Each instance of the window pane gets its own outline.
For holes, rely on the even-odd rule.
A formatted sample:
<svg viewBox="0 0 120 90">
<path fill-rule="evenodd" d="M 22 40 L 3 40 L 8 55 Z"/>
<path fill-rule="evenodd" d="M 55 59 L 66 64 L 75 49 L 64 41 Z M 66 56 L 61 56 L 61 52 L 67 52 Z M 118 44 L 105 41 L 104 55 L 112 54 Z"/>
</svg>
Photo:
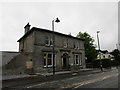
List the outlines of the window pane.
<svg viewBox="0 0 120 90">
<path fill-rule="evenodd" d="M 78 55 L 76 55 L 76 64 L 78 64 Z"/>
<path fill-rule="evenodd" d="M 75 64 L 79 64 L 79 55 L 75 55 L 74 65 Z"/>
<path fill-rule="evenodd" d="M 46 66 L 46 53 L 43 54 L 44 66 Z"/>
<path fill-rule="evenodd" d="M 46 54 L 45 55 L 44 53 L 43 58 L 46 58 Z"/>
<path fill-rule="evenodd" d="M 48 45 L 49 45 L 49 38 L 47 37 L 45 37 L 45 44 Z"/>
<path fill-rule="evenodd" d="M 53 41 L 51 37 L 50 41 L 50 45 L 53 45 Z"/>
<path fill-rule="evenodd" d="M 75 44 L 74 43 L 74 48 L 76 48 Z"/>
<path fill-rule="evenodd" d="M 48 65 L 52 65 L 51 59 L 48 59 L 47 65 L 48 63 Z"/>
<path fill-rule="evenodd" d="M 52 54 L 48 54 L 48 58 L 52 58 Z"/>
<path fill-rule="evenodd" d="M 46 59 L 44 59 L 44 66 L 46 66 Z"/>
<path fill-rule="evenodd" d="M 81 57 L 79 60 L 79 64 L 81 65 Z"/>
<path fill-rule="evenodd" d="M 52 65 L 52 54 L 48 54 L 47 63 L 47 65 Z"/>
</svg>

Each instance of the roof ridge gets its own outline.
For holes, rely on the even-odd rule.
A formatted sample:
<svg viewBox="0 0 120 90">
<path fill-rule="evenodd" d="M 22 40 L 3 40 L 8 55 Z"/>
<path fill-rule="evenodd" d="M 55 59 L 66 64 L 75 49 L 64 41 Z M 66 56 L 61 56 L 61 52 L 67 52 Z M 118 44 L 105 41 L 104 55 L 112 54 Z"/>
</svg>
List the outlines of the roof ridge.
<svg viewBox="0 0 120 90">
<path fill-rule="evenodd" d="M 29 31 L 22 36 L 17 42 L 18 42 L 23 38 L 25 37 L 33 31 L 36 30 L 43 30 L 49 32 L 53 32 L 52 30 L 40 28 L 34 27 L 32 27 Z M 55 31 L 54 32 L 56 34 L 62 35 L 66 36 L 77 39 L 82 40 L 86 40 L 84 39 L 83 39 L 70 35 L 65 34 Z"/>
</svg>

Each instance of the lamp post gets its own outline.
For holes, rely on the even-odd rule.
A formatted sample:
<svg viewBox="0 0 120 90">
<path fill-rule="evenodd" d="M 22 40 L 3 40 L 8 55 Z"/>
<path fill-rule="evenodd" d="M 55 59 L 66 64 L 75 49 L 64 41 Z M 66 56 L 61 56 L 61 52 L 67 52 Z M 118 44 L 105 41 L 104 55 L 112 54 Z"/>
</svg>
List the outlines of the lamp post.
<svg viewBox="0 0 120 90">
<path fill-rule="evenodd" d="M 55 55 L 54 52 L 55 54 L 54 50 L 55 46 L 54 43 L 55 39 L 54 34 L 54 22 L 58 23 L 59 22 L 61 21 L 57 18 L 54 20 L 52 20 L 52 29 L 53 35 L 52 33 L 53 39 L 53 75 L 55 75 Z"/>
<path fill-rule="evenodd" d="M 100 33 L 100 31 L 97 31 L 97 38 L 98 42 L 99 54 L 100 63 L 100 67 L 101 71 L 103 71 L 101 58 L 100 50 L 100 46 L 98 33 Z"/>
</svg>

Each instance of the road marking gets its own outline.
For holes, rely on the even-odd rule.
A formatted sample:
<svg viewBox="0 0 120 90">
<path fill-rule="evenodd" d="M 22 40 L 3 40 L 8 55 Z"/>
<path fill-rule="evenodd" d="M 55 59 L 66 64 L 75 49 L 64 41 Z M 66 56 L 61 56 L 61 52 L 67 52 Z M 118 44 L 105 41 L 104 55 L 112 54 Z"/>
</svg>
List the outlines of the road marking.
<svg viewBox="0 0 120 90">
<path fill-rule="evenodd" d="M 111 75 L 100 78 L 94 79 L 95 80 L 84 81 L 80 83 L 78 84 L 80 85 L 76 85 L 72 90 L 73 90 L 80 87 L 81 86 L 91 83 L 98 82 L 96 81 L 101 81 L 108 78 L 119 75 L 117 74 L 113 75 Z"/>
<path fill-rule="evenodd" d="M 46 83 L 45 81 L 44 83 L 33 85 L 26 87 L 29 88 L 30 88 L 42 85 Z"/>
<path fill-rule="evenodd" d="M 51 83 L 56 83 L 60 81 L 66 81 L 68 79 L 64 80 L 66 79 L 62 80 L 57 81 L 59 80 L 53 81 L 43 82 L 43 83 L 32 85 L 25 88 L 32 88 L 46 84 L 50 82 Z M 77 77 L 72 77 L 74 78 L 70 78 L 69 80 L 75 79 Z"/>
<path fill-rule="evenodd" d="M 86 75 L 89 76 L 94 75 L 92 74 L 88 74 L 90 75 Z"/>
<path fill-rule="evenodd" d="M 113 76 L 116 76 L 116 74 L 112 74 L 112 75 L 102 77 L 95 79 L 90 80 L 77 83 L 76 83 L 71 86 L 71 85 L 67 87 L 67 85 L 66 88 L 68 88 L 71 87 L 69 88 L 74 87 L 73 89 L 77 88 L 83 85 L 90 84 L 88 83 L 93 83 L 97 81 L 100 81 Z M 79 77 L 75 77 L 71 78 L 62 80 L 57 81 L 59 80 L 45 82 L 42 83 L 29 86 L 26 88 L 33 88 L 38 86 L 41 87 L 50 83 L 52 84 L 60 82 L 65 82 L 66 80 L 70 80 L 77 79 Z M 89 74 L 90 77 L 92 74 Z M 64 89 L 65 87 L 65 86 L 63 87 Z M 88 76 L 88 75 L 87 74 L 87 76 Z"/>
</svg>

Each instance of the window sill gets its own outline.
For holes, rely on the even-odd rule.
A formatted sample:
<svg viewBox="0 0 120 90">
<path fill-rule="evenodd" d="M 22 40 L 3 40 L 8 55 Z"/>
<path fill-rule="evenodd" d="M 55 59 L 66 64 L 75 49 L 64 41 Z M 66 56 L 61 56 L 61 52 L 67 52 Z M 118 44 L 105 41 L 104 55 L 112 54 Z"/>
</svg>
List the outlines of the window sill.
<svg viewBox="0 0 120 90">
<path fill-rule="evenodd" d="M 54 66 L 51 65 L 49 66 L 44 66 L 44 68 L 52 68 Z"/>
<path fill-rule="evenodd" d="M 53 47 L 53 45 L 44 45 L 47 47 Z"/>
</svg>

